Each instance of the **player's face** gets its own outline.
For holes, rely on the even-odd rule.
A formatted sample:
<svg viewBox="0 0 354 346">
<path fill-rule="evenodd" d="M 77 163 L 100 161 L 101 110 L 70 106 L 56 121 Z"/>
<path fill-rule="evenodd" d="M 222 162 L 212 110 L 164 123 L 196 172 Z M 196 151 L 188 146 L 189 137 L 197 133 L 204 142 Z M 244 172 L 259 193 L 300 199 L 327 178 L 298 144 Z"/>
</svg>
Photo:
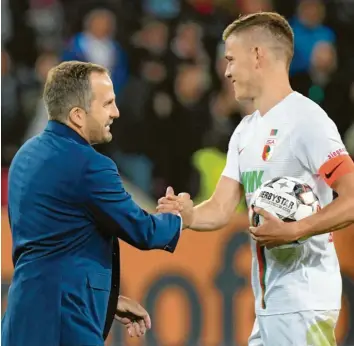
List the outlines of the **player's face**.
<svg viewBox="0 0 354 346">
<path fill-rule="evenodd" d="M 247 41 L 247 36 L 239 36 L 231 34 L 225 41 L 225 57 L 227 60 L 227 65 L 225 75 L 233 84 L 236 101 L 249 101 L 257 97 L 258 89 L 258 85 L 257 80 L 259 80 L 258 72 L 256 66 L 255 54 Z"/>
<path fill-rule="evenodd" d="M 112 139 L 112 135 L 110 131 L 110 126 L 115 118 L 118 118 L 120 114 L 115 102 L 115 96 L 111 79 L 107 74 L 92 73 L 90 78 L 93 96 L 90 111 L 86 118 L 85 131 L 91 144 L 109 143 Z"/>
</svg>

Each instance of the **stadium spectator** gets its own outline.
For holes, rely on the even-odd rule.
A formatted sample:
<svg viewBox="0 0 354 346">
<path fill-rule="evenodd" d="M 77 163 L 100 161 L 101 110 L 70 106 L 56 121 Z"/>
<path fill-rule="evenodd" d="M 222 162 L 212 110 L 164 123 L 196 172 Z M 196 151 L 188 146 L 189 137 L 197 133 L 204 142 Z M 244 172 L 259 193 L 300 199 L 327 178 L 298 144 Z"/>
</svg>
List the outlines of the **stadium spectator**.
<svg viewBox="0 0 354 346">
<path fill-rule="evenodd" d="M 59 58 L 55 53 L 51 52 L 43 52 L 38 58 L 36 62 L 35 69 L 36 74 L 35 75 L 37 83 L 36 87 L 34 91 L 35 95 L 31 95 L 35 99 L 33 108 L 31 110 L 31 115 L 32 119 L 30 121 L 25 134 L 24 140 L 27 140 L 38 134 L 44 130 L 47 124 L 48 120 L 48 115 L 42 97 L 43 88 L 49 71 L 52 67 L 56 66 L 59 62 Z"/>
<path fill-rule="evenodd" d="M 179 0 L 164 0 L 162 3 L 161 0 L 143 0 L 142 3 L 143 8 L 146 13 L 147 14 L 157 18 L 164 19 L 171 19 L 175 18 L 179 15 L 181 8 L 181 1 Z"/>
<path fill-rule="evenodd" d="M 294 75 L 291 80 L 293 88 L 314 101 L 319 104 L 336 123 L 340 133 L 343 135 L 350 125 L 353 120 L 354 110 L 354 106 L 351 97 L 351 86 L 353 82 L 350 77 L 346 72 L 339 68 L 337 59 L 336 50 L 332 44 L 324 42 L 318 42 L 314 48 L 311 58 L 311 64 L 308 72 L 301 72 Z"/>
<path fill-rule="evenodd" d="M 89 12 L 84 21 L 84 30 L 73 37 L 70 41 L 63 53 L 62 60 L 67 61 L 74 60 L 97 63 L 107 68 L 111 73 L 112 80 L 115 88 L 115 93 L 118 95 L 127 80 L 128 74 L 128 68 L 127 55 L 121 46 L 113 38 L 116 24 L 114 15 L 111 11 L 104 9 L 96 9 Z"/>
<path fill-rule="evenodd" d="M 198 119 L 209 119 L 209 124 L 204 123 L 191 134 L 189 119 L 195 119 L 195 113 L 192 117 L 178 116 L 181 124 L 178 131 L 191 135 L 189 155 L 205 148 L 215 148 L 224 154 L 229 137 L 245 112 L 233 100 L 223 77 L 224 67 L 222 47 L 217 50 L 222 29 L 238 15 L 261 10 L 279 11 L 291 19 L 295 33 L 295 55 L 292 76 L 293 87 L 306 95 L 324 96 L 324 100 L 318 100 L 338 126 L 343 135 L 351 124 L 350 113 L 353 106 L 352 96 L 347 96 L 354 80 L 353 75 L 352 21 L 353 11 L 347 2 L 326 2 L 318 0 L 290 0 L 285 2 L 280 0 L 219 0 L 213 3 L 208 0 L 168 1 L 160 2 L 156 1 L 122 0 L 87 1 L 69 0 L 28 0 L 9 2 L 8 7 L 12 20 L 12 33 L 6 45 L 12 61 L 12 75 L 18 87 L 21 124 L 22 130 L 16 126 L 14 134 L 6 133 L 6 138 L 13 137 L 12 141 L 23 142 L 22 136 L 27 130 L 26 139 L 37 131 L 27 127 L 37 113 L 36 108 L 41 88 L 35 68 L 38 57 L 42 55 L 41 42 L 48 42 L 52 32 L 53 23 L 46 23 L 45 18 L 56 18 L 54 22 L 59 30 L 53 44 L 64 59 L 74 59 L 97 62 L 110 68 L 116 89 L 117 102 L 121 110 L 121 117 L 112 128 L 115 140 L 108 146 L 98 146 L 97 150 L 109 154 L 119 166 L 122 175 L 150 196 L 159 196 L 164 193 L 166 185 L 175 184 L 170 180 L 177 178 L 182 182 L 182 176 L 178 177 L 178 169 L 171 175 L 175 162 L 169 164 L 165 154 L 173 147 L 170 134 L 176 135 L 175 124 L 176 113 L 183 110 L 176 94 L 175 81 L 181 65 L 201 65 L 211 83 L 210 88 L 203 99 L 207 105 L 205 117 L 198 115 Z M 320 73 L 315 65 L 313 50 L 319 42 L 335 44 L 337 67 Z M 183 183 L 196 185 L 184 189 L 197 192 L 201 188 L 199 179 L 195 178 L 193 164 L 191 181 Z M 43 13 L 56 7 L 62 7 L 64 12 L 44 18 Z M 197 84 L 190 75 L 186 83 Z M 3 137 L 3 147 L 7 148 L 9 141 Z M 318 49 L 330 57 L 325 48 Z M 70 38 L 66 44 L 64 34 Z M 3 93 L 9 93 L 11 88 L 7 88 Z M 58 42 L 57 37 L 61 37 L 63 42 Z M 12 155 L 9 151 L 8 163 Z M 6 121 L 4 113 L 3 118 L 4 126 Z M 326 60 L 324 56 L 318 60 Z"/>
<path fill-rule="evenodd" d="M 290 21 L 290 23 L 294 32 L 294 58 L 290 68 L 290 73 L 302 72 L 307 71 L 310 66 L 312 51 L 318 41 L 335 42 L 335 35 L 333 30 L 323 24 L 326 14 L 326 9 L 322 0 L 299 0 L 296 16 Z"/>
<path fill-rule="evenodd" d="M 7 51 L 3 50 L 1 53 L 1 82 L 2 86 L 7 86 L 1 88 L 1 122 L 2 152 L 1 156 L 2 160 L 2 165 L 8 166 L 19 147 L 22 131 L 24 126 L 22 121 L 23 117 L 21 104 L 19 101 L 21 98 L 21 91 L 20 84 L 17 78 L 10 56 Z"/>
</svg>

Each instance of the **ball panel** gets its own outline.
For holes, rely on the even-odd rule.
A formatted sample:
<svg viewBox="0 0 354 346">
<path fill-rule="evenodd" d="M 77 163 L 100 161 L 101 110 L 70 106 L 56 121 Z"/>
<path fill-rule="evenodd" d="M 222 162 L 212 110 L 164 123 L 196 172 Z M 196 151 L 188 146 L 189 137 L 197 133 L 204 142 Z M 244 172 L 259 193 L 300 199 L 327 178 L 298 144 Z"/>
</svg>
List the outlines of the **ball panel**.
<svg viewBox="0 0 354 346">
<path fill-rule="evenodd" d="M 316 202 L 316 197 L 311 190 L 307 192 L 299 193 L 298 196 L 299 200 L 304 204 L 306 205 L 310 205 Z"/>
<path fill-rule="evenodd" d="M 275 182 L 274 182 L 272 186 L 276 192 L 281 193 L 281 192 L 288 193 L 293 193 L 294 189 L 296 183 L 291 181 L 287 179 L 282 178 Z"/>
<path fill-rule="evenodd" d="M 253 207 L 249 208 L 249 214 L 248 212 L 249 218 L 249 222 L 251 226 L 256 227 L 260 225 L 259 215 L 260 217 L 260 215 L 254 212 Z"/>
<path fill-rule="evenodd" d="M 249 217 L 251 225 L 258 226 L 263 223 L 263 217 L 254 212 L 253 207 L 258 207 L 264 209 L 285 222 L 292 222 L 300 220 L 309 216 L 317 212 L 320 208 L 320 203 L 310 186 L 296 178 L 288 177 L 277 177 L 262 184 L 262 185 L 254 194 L 251 200 L 251 206 L 249 212 Z M 305 237 L 295 242 L 277 247 L 278 248 L 287 248 L 296 247 L 307 241 L 311 237 Z"/>
<path fill-rule="evenodd" d="M 319 211 L 320 209 L 321 211 L 321 206 L 319 201 L 318 200 L 314 202 L 311 206 L 313 210 L 313 213 L 315 213 Z"/>
<path fill-rule="evenodd" d="M 262 184 L 263 187 L 270 186 L 272 186 L 274 182 L 279 181 L 277 180 L 281 179 L 281 177 L 278 177 L 271 179 L 267 181 Z"/>
<path fill-rule="evenodd" d="M 313 209 L 311 206 L 307 205 L 300 204 L 297 209 L 294 215 L 294 219 L 297 221 L 301 220 L 313 214 Z"/>
</svg>

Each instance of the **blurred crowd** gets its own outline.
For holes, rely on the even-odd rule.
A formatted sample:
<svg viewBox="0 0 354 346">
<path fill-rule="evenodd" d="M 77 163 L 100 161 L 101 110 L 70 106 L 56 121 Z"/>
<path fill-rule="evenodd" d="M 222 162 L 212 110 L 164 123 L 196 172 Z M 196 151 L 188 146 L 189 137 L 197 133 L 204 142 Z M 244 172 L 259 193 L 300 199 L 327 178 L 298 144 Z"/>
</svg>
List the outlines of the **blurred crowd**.
<svg viewBox="0 0 354 346">
<path fill-rule="evenodd" d="M 242 118 L 254 110 L 241 107 L 234 101 L 232 85 L 224 78 L 225 67 L 224 50 L 221 38 L 223 29 L 241 14 L 276 10 L 288 18 L 295 33 L 295 56 L 290 69 L 292 87 L 321 105 L 335 122 L 350 153 L 354 154 L 354 1 L 342 0 L 114 0 L 2 0 L 1 27 L 2 32 L 1 73 L 2 167 L 7 167 L 21 144 L 41 131 L 46 126 L 47 116 L 41 97 L 44 82 L 49 69 L 64 60 L 90 61 L 106 66 L 111 72 L 121 116 L 112 127 L 114 139 L 111 143 L 97 148 L 115 161 L 121 174 L 153 198 L 160 197 L 169 184 L 178 192 L 188 190 L 196 200 L 208 198 L 224 166 L 229 137 Z"/>
</svg>

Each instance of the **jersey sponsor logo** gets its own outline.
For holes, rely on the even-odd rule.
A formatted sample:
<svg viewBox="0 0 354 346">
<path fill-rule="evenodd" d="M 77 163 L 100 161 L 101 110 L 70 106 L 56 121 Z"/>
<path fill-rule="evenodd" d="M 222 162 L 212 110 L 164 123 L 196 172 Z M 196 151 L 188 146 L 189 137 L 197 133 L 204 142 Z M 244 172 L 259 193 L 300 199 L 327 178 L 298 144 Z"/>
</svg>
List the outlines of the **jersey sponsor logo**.
<svg viewBox="0 0 354 346">
<path fill-rule="evenodd" d="M 272 129 L 270 133 L 270 137 L 267 140 L 263 149 L 262 155 L 262 159 L 265 161 L 269 161 L 273 153 L 275 145 L 276 145 L 276 138 L 278 131 L 277 129 Z"/>
<path fill-rule="evenodd" d="M 264 172 L 265 171 L 261 170 L 259 171 L 252 171 L 242 172 L 241 176 L 241 180 L 245 191 L 245 193 L 252 193 L 261 186 Z"/>
<path fill-rule="evenodd" d="M 239 150 L 239 155 L 242 153 L 245 148 L 244 146 L 243 148 Z"/>
<path fill-rule="evenodd" d="M 343 154 L 348 154 L 347 150 L 345 149 L 347 148 L 341 148 L 328 154 L 328 159 L 331 159 L 335 157 L 339 156 Z"/>
<path fill-rule="evenodd" d="M 325 175 L 326 179 L 330 179 L 333 174 L 343 162 L 343 161 L 341 162 L 332 169 L 329 173 L 325 173 Z"/>
</svg>

